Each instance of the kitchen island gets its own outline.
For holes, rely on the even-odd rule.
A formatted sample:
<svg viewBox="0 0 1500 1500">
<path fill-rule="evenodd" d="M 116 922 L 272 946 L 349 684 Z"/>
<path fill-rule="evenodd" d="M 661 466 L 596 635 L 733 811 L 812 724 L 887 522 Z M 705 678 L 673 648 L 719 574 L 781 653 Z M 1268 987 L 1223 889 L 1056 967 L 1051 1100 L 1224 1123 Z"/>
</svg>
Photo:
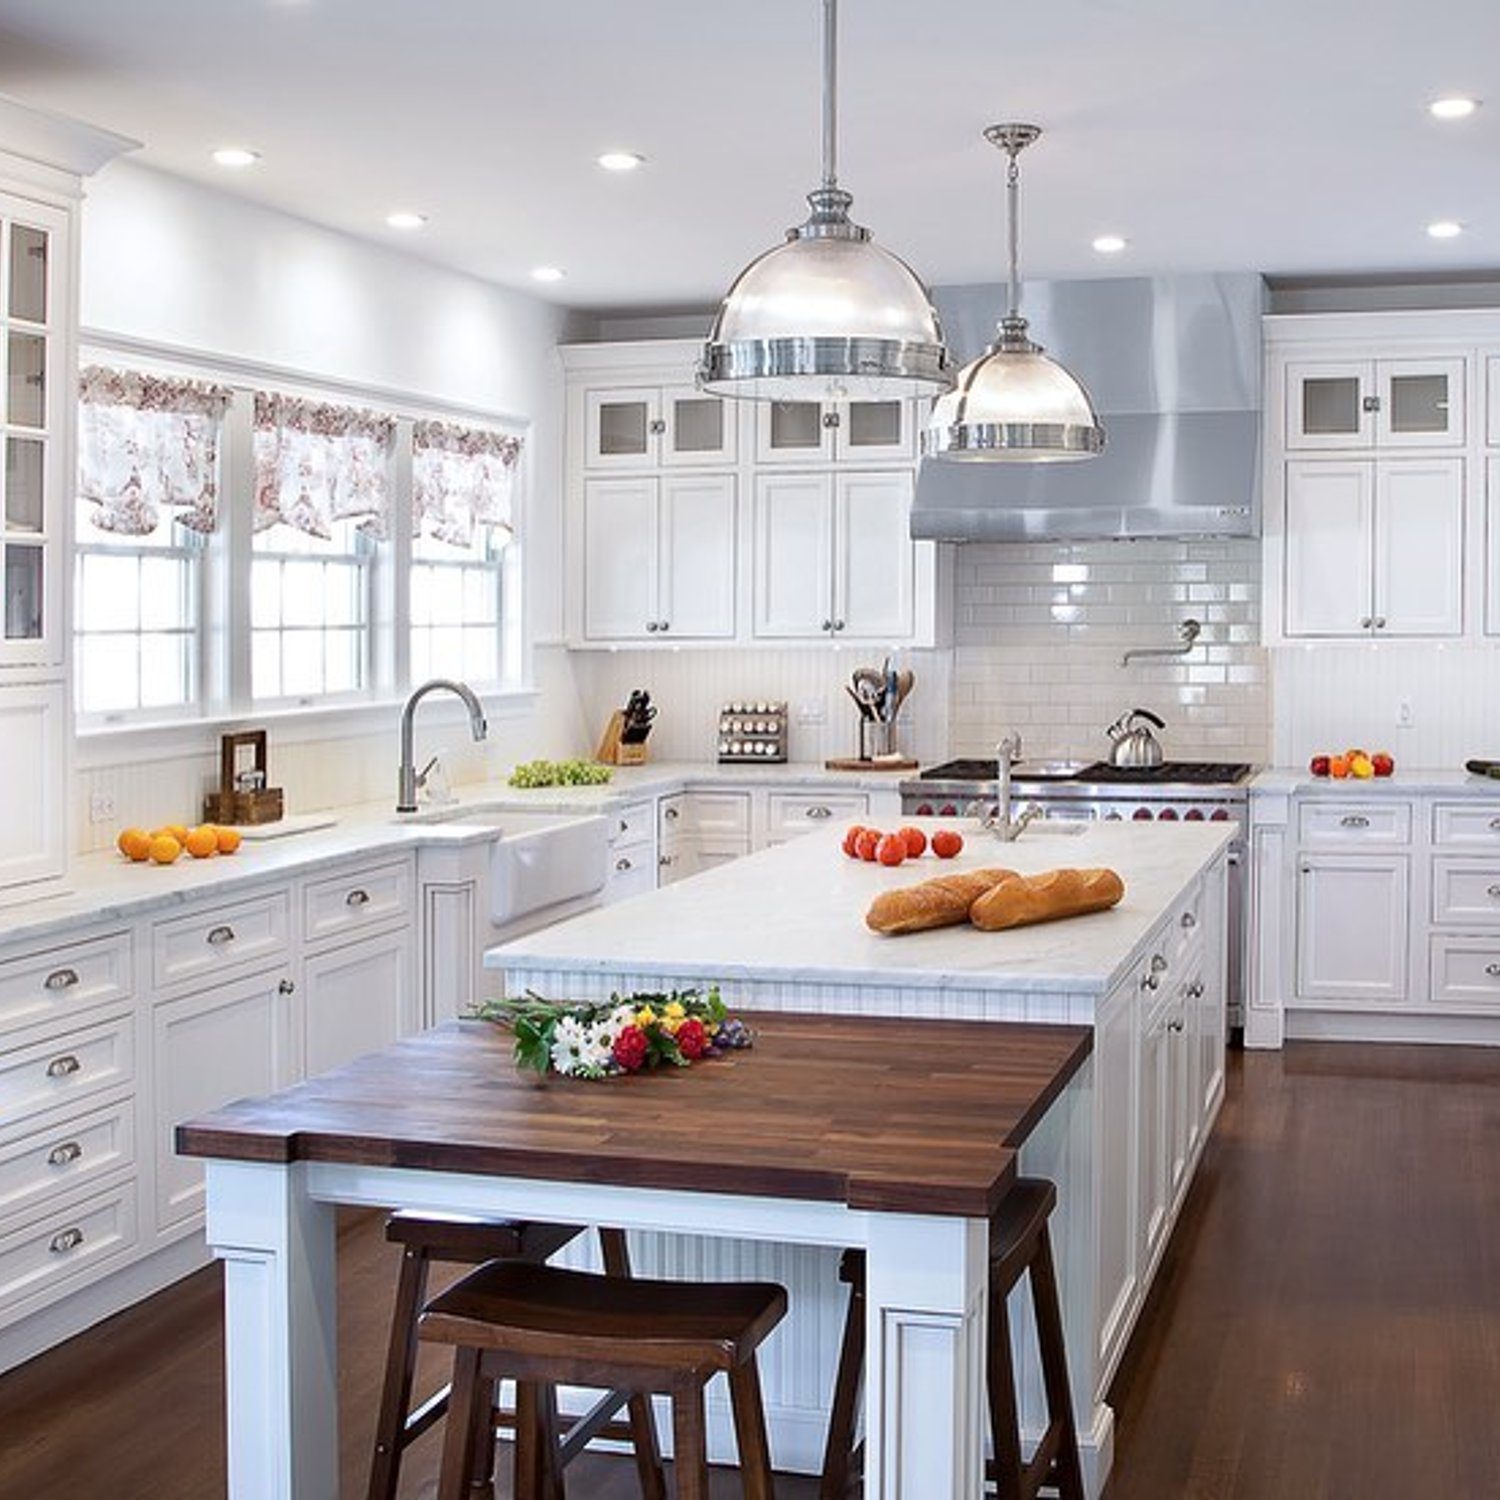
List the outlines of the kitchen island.
<svg viewBox="0 0 1500 1500">
<path fill-rule="evenodd" d="M 1113 1416 L 1103 1397 L 1154 1274 L 1223 1094 L 1226 856 L 1235 825 L 1041 825 L 1007 845 L 969 826 L 964 853 L 947 864 L 929 857 L 892 869 L 846 859 L 835 827 L 489 951 L 485 963 L 504 974 L 507 990 L 581 998 L 719 983 L 733 1008 L 1092 1026 L 1094 1053 L 1032 1132 L 1021 1151 L 1021 1170 L 1057 1181 L 1060 1201 L 1054 1221 L 1071 1373 L 1090 1490 L 1102 1490 L 1112 1454 Z M 764 1383 L 777 1465 L 812 1473 L 819 1465 L 844 1303 L 835 1253 L 801 1245 L 716 1240 L 666 1232 L 639 1237 L 640 1269 L 666 1275 L 778 1279 L 791 1291 L 791 1316 L 765 1352 Z M 1084 918 L 993 934 L 960 927 L 890 938 L 868 932 L 862 914 L 876 893 L 948 870 L 1000 866 L 1031 874 L 1060 865 L 1109 865 L 1123 876 L 1127 893 L 1118 908 Z M 1018 1299 L 1011 1312 L 1022 1351 L 1022 1420 L 1034 1437 L 1042 1425 L 1041 1389 L 1029 1312 Z M 726 1409 L 712 1408 L 711 1435 L 720 1458 L 733 1455 Z M 929 832 L 953 820 L 911 820 Z"/>
</svg>

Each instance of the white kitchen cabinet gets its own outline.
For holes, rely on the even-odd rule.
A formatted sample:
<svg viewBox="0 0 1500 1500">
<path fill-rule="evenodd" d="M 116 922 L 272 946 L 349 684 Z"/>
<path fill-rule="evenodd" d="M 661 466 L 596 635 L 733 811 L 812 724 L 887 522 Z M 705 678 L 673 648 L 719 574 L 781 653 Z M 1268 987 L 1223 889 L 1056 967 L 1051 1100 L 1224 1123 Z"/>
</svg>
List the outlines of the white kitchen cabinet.
<svg viewBox="0 0 1500 1500">
<path fill-rule="evenodd" d="M 873 462 L 915 462 L 918 404 L 905 400 L 862 402 L 815 402 L 781 401 L 757 403 L 755 461 L 761 466 Z"/>
<path fill-rule="evenodd" d="M 1292 450 L 1442 448 L 1462 447 L 1465 440 L 1465 358 L 1451 357 L 1366 360 L 1319 359 L 1289 362 L 1286 368 L 1284 422 L 1286 447 Z"/>
<path fill-rule="evenodd" d="M 1138 1132 L 1136 1216 L 1137 1260 L 1147 1277 L 1164 1242 L 1171 1205 L 1170 1180 L 1171 1135 L 1174 1106 L 1172 1095 L 1173 1040 L 1168 1028 L 1173 1006 L 1158 992 L 1143 990 L 1141 1007 L 1139 1083 L 1140 1105 Z"/>
<path fill-rule="evenodd" d="M 36 896 L 37 883 L 62 876 L 66 866 L 66 786 L 68 723 L 67 685 L 63 679 L 0 685 L 0 816 L 0 904 Z"/>
<path fill-rule="evenodd" d="M 587 481 L 584 501 L 584 615 L 586 635 L 592 640 L 645 640 L 670 635 L 674 639 L 732 638 L 735 632 L 737 545 L 736 479 L 731 474 L 639 477 Z"/>
<path fill-rule="evenodd" d="M 1465 467 L 1463 459 L 1442 457 L 1381 460 L 1291 460 L 1285 467 L 1285 631 L 1288 637 L 1400 637 L 1461 635 L 1463 627 Z"/>
<path fill-rule="evenodd" d="M 585 466 L 594 470 L 632 470 L 733 464 L 737 457 L 737 420 L 734 404 L 684 385 L 589 389 L 584 394 Z"/>
<path fill-rule="evenodd" d="M 1489 636 L 1500 635 L 1500 457 L 1490 455 L 1485 462 L 1484 475 L 1485 496 L 1484 501 L 1485 612 L 1484 631 Z"/>
<path fill-rule="evenodd" d="M 759 475 L 755 493 L 754 632 L 760 638 L 893 641 L 911 637 L 915 628 L 915 547 L 908 530 L 913 481 L 908 471 Z"/>
<path fill-rule="evenodd" d="M 1138 975 L 1132 974 L 1112 992 L 1096 1015 L 1094 1046 L 1094 1076 L 1098 1099 L 1100 1157 L 1097 1169 L 1100 1196 L 1097 1244 L 1099 1299 L 1096 1353 L 1100 1369 L 1112 1371 L 1123 1351 L 1139 1296 L 1141 1270 L 1137 1232 L 1137 1185 L 1135 1177 L 1140 1135 L 1139 1081 L 1137 1028 L 1141 1019 L 1137 1003 Z"/>
<path fill-rule="evenodd" d="M 177 1156 L 174 1143 L 176 1124 L 240 1098 L 267 1094 L 288 1085 L 294 1077 L 293 1002 L 295 983 L 290 968 L 284 968 L 155 1004 L 152 1017 L 153 1110 L 156 1169 L 155 1227 L 163 1232 L 195 1224 L 203 1206 L 202 1162 Z"/>
<path fill-rule="evenodd" d="M 1295 1002 L 1339 1005 L 1398 1004 L 1407 999 L 1409 938 L 1409 860 L 1405 854 L 1342 853 L 1301 852 L 1295 884 Z"/>
<path fill-rule="evenodd" d="M 362 1054 L 380 1049 L 421 1028 L 415 978 L 415 953 L 410 929 L 404 928 L 381 937 L 367 938 L 306 958 L 303 968 L 304 1072 L 312 1076 L 334 1068 Z"/>
</svg>

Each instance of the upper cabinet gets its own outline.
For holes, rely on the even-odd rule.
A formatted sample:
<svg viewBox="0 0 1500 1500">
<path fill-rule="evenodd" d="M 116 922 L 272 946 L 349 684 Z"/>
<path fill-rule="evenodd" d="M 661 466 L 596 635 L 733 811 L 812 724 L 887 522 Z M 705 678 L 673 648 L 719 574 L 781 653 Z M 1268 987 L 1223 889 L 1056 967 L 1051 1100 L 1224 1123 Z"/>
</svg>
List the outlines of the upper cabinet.
<svg viewBox="0 0 1500 1500">
<path fill-rule="evenodd" d="M 1293 451 L 1347 449 L 1460 448 L 1465 444 L 1466 359 L 1459 357 L 1297 361 L 1287 363 L 1284 390 L 1285 447 Z"/>
<path fill-rule="evenodd" d="M 651 646 L 857 641 L 882 646 L 931 645 L 936 637 L 936 545 L 910 540 L 909 521 L 917 461 L 917 431 L 926 403 L 894 401 L 820 403 L 723 401 L 699 392 L 692 383 L 697 342 L 565 346 L 568 394 L 567 617 L 570 643 L 579 648 L 632 643 Z"/>
</svg>

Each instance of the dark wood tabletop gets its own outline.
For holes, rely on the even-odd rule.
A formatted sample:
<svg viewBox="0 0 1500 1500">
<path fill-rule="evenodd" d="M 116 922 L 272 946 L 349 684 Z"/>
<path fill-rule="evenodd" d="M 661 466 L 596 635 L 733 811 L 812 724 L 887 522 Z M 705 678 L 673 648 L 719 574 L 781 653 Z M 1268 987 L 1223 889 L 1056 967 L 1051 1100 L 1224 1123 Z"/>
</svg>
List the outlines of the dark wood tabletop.
<svg viewBox="0 0 1500 1500">
<path fill-rule="evenodd" d="M 1085 1027 L 768 1013 L 743 1017 L 756 1033 L 755 1047 L 715 1060 L 602 1081 L 537 1076 L 517 1070 L 509 1033 L 482 1021 L 450 1022 L 272 1096 L 239 1102 L 177 1127 L 177 1150 L 184 1155 L 269 1162 L 317 1161 L 603 1184 L 833 1201 L 868 1210 L 989 1217 L 1014 1176 L 1016 1151 L 1092 1050 L 1092 1031 Z"/>
</svg>

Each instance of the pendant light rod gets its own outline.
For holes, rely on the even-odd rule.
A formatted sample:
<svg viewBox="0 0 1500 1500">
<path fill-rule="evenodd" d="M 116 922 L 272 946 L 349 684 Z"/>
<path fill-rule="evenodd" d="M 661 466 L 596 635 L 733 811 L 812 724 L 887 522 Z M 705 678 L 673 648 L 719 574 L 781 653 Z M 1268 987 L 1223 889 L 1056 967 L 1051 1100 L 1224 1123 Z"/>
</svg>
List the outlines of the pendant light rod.
<svg viewBox="0 0 1500 1500">
<path fill-rule="evenodd" d="M 837 0 L 823 0 L 823 109 L 822 134 L 822 184 L 825 189 L 834 189 L 837 185 Z"/>
<path fill-rule="evenodd" d="M 1040 137 L 1041 128 L 1031 124 L 1009 123 L 987 127 L 984 133 L 987 140 L 1006 153 L 1008 160 L 1006 183 L 1008 263 L 1008 323 L 1016 323 L 1020 318 L 1019 233 L 1019 153 Z"/>
</svg>

